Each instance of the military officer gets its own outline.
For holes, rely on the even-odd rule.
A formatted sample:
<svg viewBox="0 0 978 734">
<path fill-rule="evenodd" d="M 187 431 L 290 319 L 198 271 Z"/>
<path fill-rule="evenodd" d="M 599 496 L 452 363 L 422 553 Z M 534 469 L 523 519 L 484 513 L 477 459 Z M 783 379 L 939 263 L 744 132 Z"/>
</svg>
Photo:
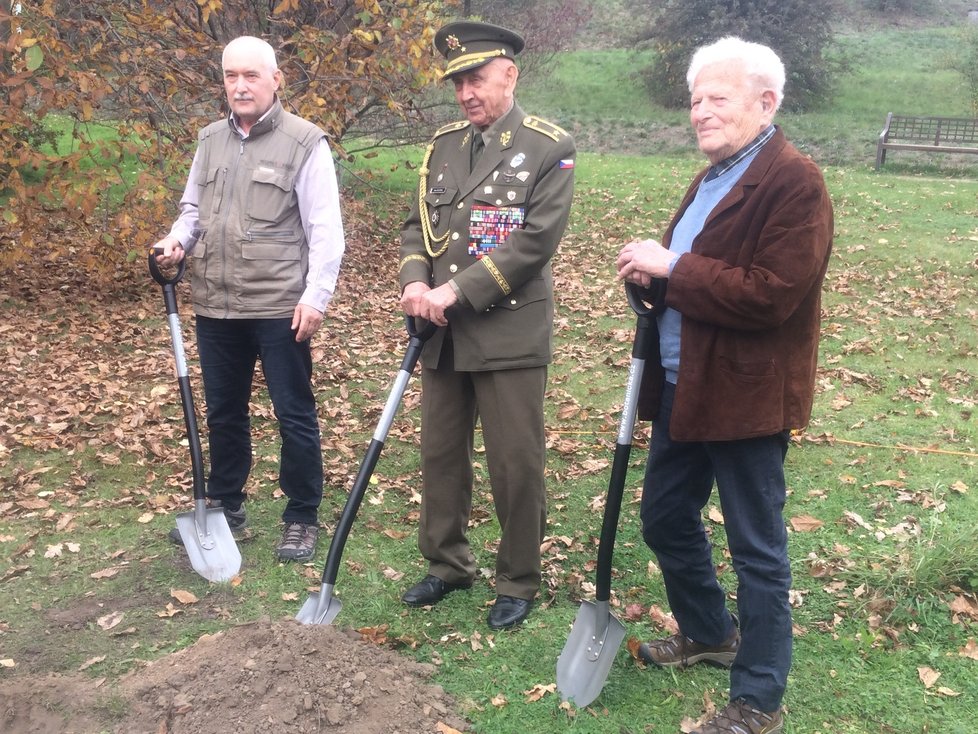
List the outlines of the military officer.
<svg viewBox="0 0 978 734">
<path fill-rule="evenodd" d="M 435 36 L 436 49 L 447 59 L 443 77 L 451 81 L 465 120 L 441 127 L 428 146 L 420 171 L 417 195 L 401 233 L 399 277 L 402 309 L 408 315 L 431 321 L 440 326 L 422 353 L 422 500 L 418 546 L 428 565 L 426 576 L 401 596 L 409 607 L 435 604 L 452 591 L 471 588 L 478 566 L 466 536 L 472 501 L 474 429 L 480 420 L 493 499 L 501 531 L 495 565 L 496 598 L 487 621 L 493 630 L 518 626 L 528 616 L 541 581 L 540 545 L 546 528 L 544 398 L 552 345 L 554 302 L 551 262 L 567 222 L 573 195 L 575 148 L 572 137 L 554 124 L 525 113 L 514 100 L 519 72 L 513 58 L 523 49 L 524 39 L 508 29 L 485 23 L 464 21 L 446 24 Z"/>
</svg>

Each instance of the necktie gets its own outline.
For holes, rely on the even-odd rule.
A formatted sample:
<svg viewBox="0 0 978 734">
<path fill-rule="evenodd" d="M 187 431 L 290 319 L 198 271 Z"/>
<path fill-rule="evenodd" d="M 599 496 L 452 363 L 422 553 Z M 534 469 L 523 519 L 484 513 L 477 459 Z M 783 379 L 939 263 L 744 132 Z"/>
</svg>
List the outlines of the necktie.
<svg viewBox="0 0 978 734">
<path fill-rule="evenodd" d="M 470 170 L 474 169 L 485 147 L 483 137 L 481 133 L 476 132 L 473 138 L 470 157 Z"/>
</svg>

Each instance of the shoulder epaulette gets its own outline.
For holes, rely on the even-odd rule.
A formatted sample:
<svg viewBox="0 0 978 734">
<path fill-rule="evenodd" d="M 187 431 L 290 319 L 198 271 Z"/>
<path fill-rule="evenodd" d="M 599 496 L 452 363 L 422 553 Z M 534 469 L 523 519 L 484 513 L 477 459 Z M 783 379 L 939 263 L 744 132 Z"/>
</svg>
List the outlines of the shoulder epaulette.
<svg viewBox="0 0 978 734">
<path fill-rule="evenodd" d="M 433 137 L 436 138 L 442 135 L 462 129 L 466 127 L 470 124 L 467 120 L 462 120 L 444 125 L 435 132 Z"/>
<path fill-rule="evenodd" d="M 560 127 L 548 121 L 536 116 L 531 115 L 524 118 L 523 125 L 528 128 L 534 130 L 551 138 L 556 141 L 569 134 Z"/>
</svg>

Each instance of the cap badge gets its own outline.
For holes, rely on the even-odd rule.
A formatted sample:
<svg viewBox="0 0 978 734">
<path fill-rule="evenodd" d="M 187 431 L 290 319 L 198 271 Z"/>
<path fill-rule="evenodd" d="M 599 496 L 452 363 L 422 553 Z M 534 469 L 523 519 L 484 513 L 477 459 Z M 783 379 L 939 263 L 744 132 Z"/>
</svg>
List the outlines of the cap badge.
<svg viewBox="0 0 978 734">
<path fill-rule="evenodd" d="M 446 39 L 446 46 L 448 49 L 453 51 L 461 49 L 461 44 L 457 36 L 453 35 L 449 35 Z"/>
</svg>

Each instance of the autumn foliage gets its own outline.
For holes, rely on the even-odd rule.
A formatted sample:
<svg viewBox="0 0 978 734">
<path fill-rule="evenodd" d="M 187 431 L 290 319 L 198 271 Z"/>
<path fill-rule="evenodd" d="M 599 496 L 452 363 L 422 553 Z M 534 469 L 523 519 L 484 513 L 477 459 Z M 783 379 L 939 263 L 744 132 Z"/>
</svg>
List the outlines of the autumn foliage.
<svg viewBox="0 0 978 734">
<path fill-rule="evenodd" d="M 219 53 L 226 42 L 242 33 L 263 36 L 276 47 L 285 79 L 284 102 L 299 114 L 320 124 L 329 133 L 334 149 L 343 154 L 343 138 L 355 125 L 369 125 L 370 117 L 409 119 L 417 113 L 412 101 L 437 75 L 431 40 L 437 24 L 455 0 L 179 0 L 163 3 L 147 0 L 24 0 L 12 4 L 5 0 L 0 8 L 0 103 L 5 111 L 0 121 L 0 275 L 33 260 L 57 264 L 70 256 L 72 266 L 96 280 L 109 278 L 164 232 L 172 219 L 198 129 L 224 112 Z"/>
</svg>

